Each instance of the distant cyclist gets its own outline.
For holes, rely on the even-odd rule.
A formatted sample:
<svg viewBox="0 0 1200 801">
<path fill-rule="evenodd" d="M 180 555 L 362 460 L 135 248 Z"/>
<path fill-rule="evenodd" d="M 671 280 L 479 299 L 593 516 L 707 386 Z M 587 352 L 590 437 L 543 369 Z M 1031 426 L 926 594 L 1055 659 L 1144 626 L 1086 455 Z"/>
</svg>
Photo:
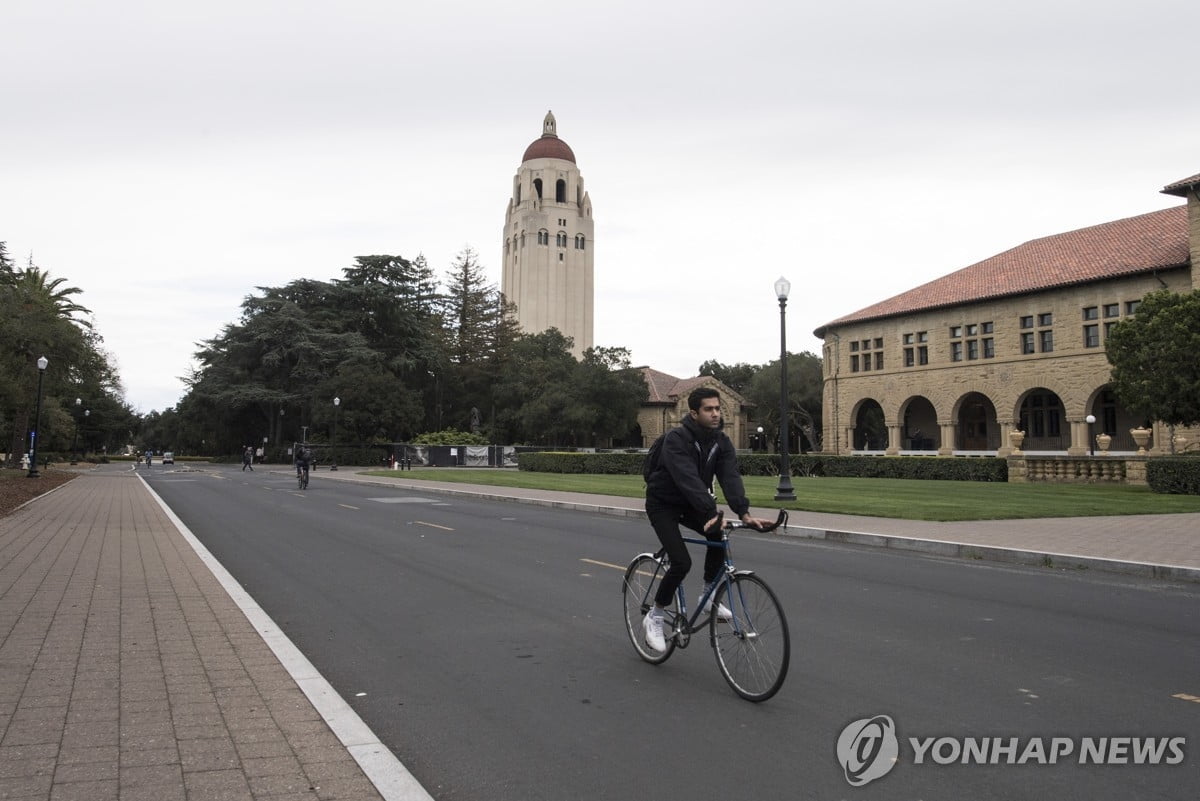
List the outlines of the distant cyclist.
<svg viewBox="0 0 1200 801">
<path fill-rule="evenodd" d="M 296 453 L 296 466 L 297 478 L 301 477 L 303 473 L 307 473 L 310 467 L 313 457 L 311 449 L 304 443 L 298 449 Z"/>
<path fill-rule="evenodd" d="M 661 653 L 666 650 L 663 628 L 664 612 L 675 596 L 676 590 L 691 569 L 691 561 L 680 527 L 681 523 L 712 541 L 719 541 L 721 534 L 717 505 L 711 489 L 714 476 L 720 485 L 729 506 L 743 523 L 753 527 L 769 527 L 772 521 L 752 517 L 737 463 L 736 451 L 729 437 L 721 429 L 720 395 L 713 387 L 698 387 L 688 397 L 689 413 L 680 426 L 666 433 L 658 458 L 647 480 L 645 507 L 649 521 L 669 557 L 670 566 L 657 591 L 654 604 L 642 622 L 647 646 Z M 715 581 L 724 563 L 724 552 L 719 548 L 707 548 L 704 569 L 705 588 Z M 730 611 L 722 606 L 715 612 L 722 621 L 732 618 Z"/>
</svg>

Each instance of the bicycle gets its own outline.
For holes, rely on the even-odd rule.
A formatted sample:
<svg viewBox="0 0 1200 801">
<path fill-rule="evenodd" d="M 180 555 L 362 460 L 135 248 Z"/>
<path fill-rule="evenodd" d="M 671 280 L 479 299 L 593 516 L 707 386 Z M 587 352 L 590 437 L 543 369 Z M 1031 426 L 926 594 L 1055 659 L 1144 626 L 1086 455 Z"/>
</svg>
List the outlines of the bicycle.
<svg viewBox="0 0 1200 801">
<path fill-rule="evenodd" d="M 298 490 L 304 490 L 308 487 L 309 481 L 309 466 L 306 464 L 297 465 L 297 470 Z"/>
<path fill-rule="evenodd" d="M 636 651 L 645 662 L 657 665 L 666 661 L 677 648 L 687 648 L 693 635 L 708 625 L 710 641 L 723 677 L 739 696 L 753 702 L 765 701 L 777 693 L 786 678 L 790 660 L 790 635 L 784 612 L 776 596 L 765 581 L 750 571 L 737 569 L 733 562 L 729 537 L 731 531 L 742 528 L 765 533 L 787 524 L 787 513 L 782 509 L 776 522 L 766 528 L 756 528 L 737 521 L 718 521 L 722 538 L 714 543 L 706 539 L 684 537 L 684 542 L 724 549 L 725 570 L 699 600 L 695 611 L 689 618 L 683 586 L 677 590 L 675 601 L 666 609 L 663 623 L 667 649 L 660 654 L 644 642 L 643 619 L 653 604 L 658 587 L 670 564 L 664 549 L 636 556 L 626 569 L 622 588 L 626 629 Z M 714 613 L 703 613 L 710 595 L 714 612 L 723 604 L 732 612 L 732 620 L 723 621 Z"/>
</svg>

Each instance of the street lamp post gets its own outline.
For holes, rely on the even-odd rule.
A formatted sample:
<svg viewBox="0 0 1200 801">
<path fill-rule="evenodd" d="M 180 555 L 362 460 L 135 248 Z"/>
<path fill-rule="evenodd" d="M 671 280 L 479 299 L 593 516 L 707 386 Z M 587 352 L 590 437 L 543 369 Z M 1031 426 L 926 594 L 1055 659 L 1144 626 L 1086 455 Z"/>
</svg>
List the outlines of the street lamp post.
<svg viewBox="0 0 1200 801">
<path fill-rule="evenodd" d="M 35 419 L 34 426 L 30 436 L 31 448 L 31 462 L 27 478 L 36 478 L 41 477 L 37 468 L 37 447 L 40 430 L 40 418 L 42 399 L 43 378 L 48 365 L 47 357 L 43 356 L 36 361 L 39 372 Z"/>
<path fill-rule="evenodd" d="M 1085 419 L 1088 426 L 1088 434 L 1087 434 L 1090 445 L 1090 454 L 1093 458 L 1095 455 L 1095 440 L 1092 433 L 1092 425 L 1096 422 L 1096 418 L 1093 414 L 1088 414 Z"/>
<path fill-rule="evenodd" d="M 330 469 L 332 471 L 338 470 L 336 453 L 337 437 L 337 424 L 338 412 L 340 405 L 340 397 L 333 398 L 333 404 L 335 408 L 335 414 L 334 419 L 332 440 L 333 452 L 331 457 L 332 463 Z"/>
<path fill-rule="evenodd" d="M 74 423 L 75 421 L 71 453 L 71 465 L 78 465 L 78 460 L 77 446 L 79 423 L 79 409 L 82 402 L 81 398 L 75 398 L 75 404 Z"/>
<path fill-rule="evenodd" d="M 774 285 L 780 308 L 781 322 L 780 334 L 781 350 L 780 415 L 780 478 L 774 499 L 778 501 L 795 501 L 796 497 L 790 479 L 790 468 L 788 434 L 788 414 L 786 328 L 786 305 L 791 283 L 781 275 Z"/>
<path fill-rule="evenodd" d="M 764 450 L 763 443 L 763 438 L 764 428 L 760 424 L 757 428 L 756 450 Z"/>
</svg>

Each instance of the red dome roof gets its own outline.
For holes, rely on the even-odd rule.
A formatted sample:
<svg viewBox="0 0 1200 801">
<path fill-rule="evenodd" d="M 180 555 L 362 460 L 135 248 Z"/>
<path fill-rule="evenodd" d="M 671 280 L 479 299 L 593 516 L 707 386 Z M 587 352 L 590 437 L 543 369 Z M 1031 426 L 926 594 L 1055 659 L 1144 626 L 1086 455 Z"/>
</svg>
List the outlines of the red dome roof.
<svg viewBox="0 0 1200 801">
<path fill-rule="evenodd" d="M 522 158 L 523 162 L 541 158 L 553 158 L 576 163 L 575 155 L 566 142 L 554 135 L 543 135 L 528 146 Z"/>
</svg>

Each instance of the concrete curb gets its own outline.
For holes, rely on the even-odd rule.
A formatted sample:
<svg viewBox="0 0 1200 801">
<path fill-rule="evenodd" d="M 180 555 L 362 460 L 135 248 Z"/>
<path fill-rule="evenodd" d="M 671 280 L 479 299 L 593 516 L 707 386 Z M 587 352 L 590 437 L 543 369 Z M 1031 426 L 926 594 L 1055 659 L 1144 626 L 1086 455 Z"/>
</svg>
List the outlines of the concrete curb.
<svg viewBox="0 0 1200 801">
<path fill-rule="evenodd" d="M 139 474 L 138 479 L 165 515 L 249 621 L 335 735 L 346 748 L 385 801 L 434 801 L 432 797 L 385 744 L 381 742 L 370 728 L 281 629 Z"/>
<path fill-rule="evenodd" d="M 1200 582 L 1200 569 L 1189 567 L 1126 561 L 1070 554 L 906 537 L 895 535 L 881 535 L 857 532 L 797 527 L 789 527 L 785 533 L 789 536 L 823 540 L 845 544 L 919 552 L 939 556 L 969 560 L 982 560 L 1060 570 L 1092 570 L 1165 580 Z"/>
<path fill-rule="evenodd" d="M 1200 568 L 1117 560 L 1089 556 L 901 536 L 795 526 L 780 530 L 784 536 L 822 540 L 844 544 L 926 553 L 932 555 L 969 560 L 980 560 L 1061 570 L 1093 570 L 1162 580 L 1200 582 Z M 359 482 L 451 496 L 466 496 L 491 500 L 626 517 L 646 517 L 643 509 L 599 505 L 559 499 L 526 497 L 459 489 L 414 481 L 404 485 L 394 484 L 383 478 L 348 474 L 344 476 L 328 476 L 337 480 Z"/>
</svg>

